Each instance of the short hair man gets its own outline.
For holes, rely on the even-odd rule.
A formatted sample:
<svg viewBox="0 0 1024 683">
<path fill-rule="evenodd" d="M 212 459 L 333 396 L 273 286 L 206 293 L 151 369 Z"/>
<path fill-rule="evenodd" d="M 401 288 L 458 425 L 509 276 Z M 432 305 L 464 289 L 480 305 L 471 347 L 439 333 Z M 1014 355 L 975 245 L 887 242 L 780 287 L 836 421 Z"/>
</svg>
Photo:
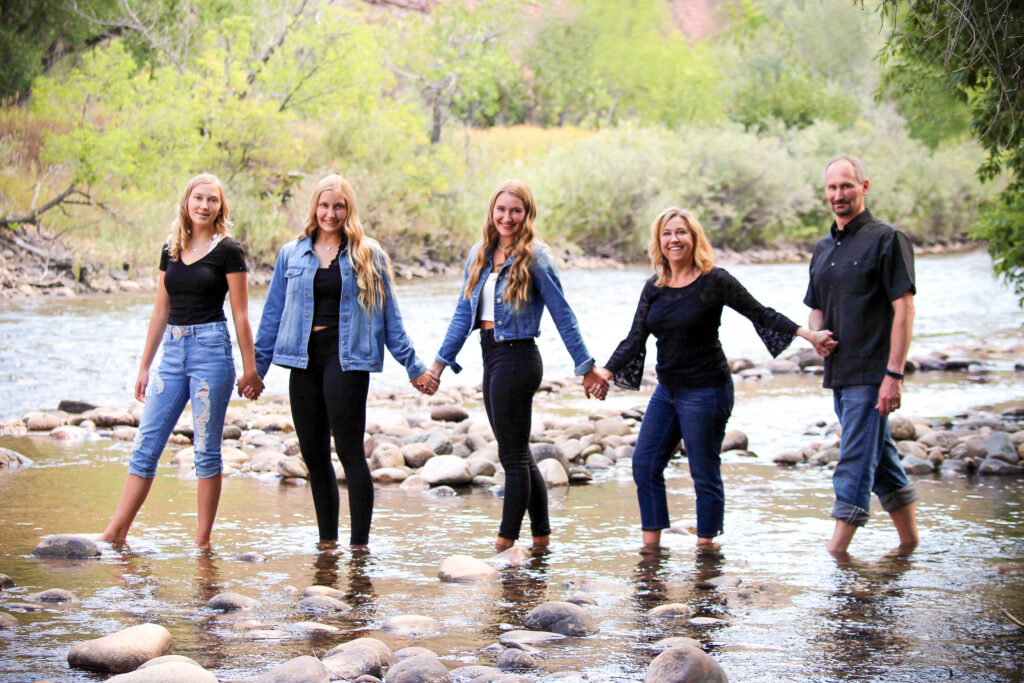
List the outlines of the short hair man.
<svg viewBox="0 0 1024 683">
<path fill-rule="evenodd" d="M 837 346 L 825 360 L 824 387 L 833 389 L 834 407 L 842 428 L 840 458 L 832 477 L 836 499 L 831 515 L 837 522 L 827 549 L 834 554 L 846 552 L 855 532 L 868 521 L 871 492 L 876 494 L 898 530 L 901 550 L 911 550 L 919 541 L 915 509 L 918 496 L 904 470 L 889 431 L 888 415 L 900 407 L 905 362 L 912 334 L 914 283 L 913 249 L 906 235 L 874 217 L 864 204 L 870 184 L 861 160 L 843 154 L 830 160 L 825 168 L 825 193 L 835 219 L 829 234 L 816 245 L 810 265 L 810 279 L 804 301 L 811 309 L 809 329 L 832 329 Z"/>
</svg>

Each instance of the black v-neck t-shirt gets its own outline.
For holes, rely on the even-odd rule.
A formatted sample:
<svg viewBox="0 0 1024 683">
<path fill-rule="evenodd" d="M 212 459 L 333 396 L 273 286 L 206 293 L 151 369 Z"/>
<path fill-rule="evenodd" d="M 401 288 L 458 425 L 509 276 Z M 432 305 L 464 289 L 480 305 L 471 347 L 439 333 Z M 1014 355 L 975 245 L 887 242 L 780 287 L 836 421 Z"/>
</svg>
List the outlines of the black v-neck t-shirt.
<svg viewBox="0 0 1024 683">
<path fill-rule="evenodd" d="M 160 261 L 160 270 L 165 272 L 164 285 L 169 295 L 170 305 L 168 324 L 177 325 L 195 325 L 227 320 L 222 307 L 228 289 L 226 274 L 247 271 L 244 252 L 239 244 L 229 237 L 224 237 L 205 256 L 190 264 L 170 258 L 168 245 L 163 246 Z"/>
</svg>

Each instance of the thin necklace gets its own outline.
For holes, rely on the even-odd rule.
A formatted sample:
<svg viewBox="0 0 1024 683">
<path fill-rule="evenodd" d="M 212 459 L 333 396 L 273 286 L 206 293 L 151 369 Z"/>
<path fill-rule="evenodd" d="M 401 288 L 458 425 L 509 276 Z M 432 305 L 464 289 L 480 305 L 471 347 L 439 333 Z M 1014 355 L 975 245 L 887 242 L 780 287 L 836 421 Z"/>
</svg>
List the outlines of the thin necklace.
<svg viewBox="0 0 1024 683">
<path fill-rule="evenodd" d="M 211 245 L 216 242 L 219 235 L 219 233 L 215 233 L 211 236 L 209 241 Z M 198 249 L 198 245 L 190 246 L 191 253 L 196 253 Z"/>
</svg>

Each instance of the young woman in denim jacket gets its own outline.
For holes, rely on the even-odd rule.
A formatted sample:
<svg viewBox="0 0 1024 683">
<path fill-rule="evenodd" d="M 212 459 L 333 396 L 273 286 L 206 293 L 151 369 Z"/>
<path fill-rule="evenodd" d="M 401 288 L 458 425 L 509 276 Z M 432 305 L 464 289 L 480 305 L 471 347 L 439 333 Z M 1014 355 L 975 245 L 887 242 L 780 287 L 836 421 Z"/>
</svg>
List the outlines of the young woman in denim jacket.
<svg viewBox="0 0 1024 683">
<path fill-rule="evenodd" d="M 243 376 L 238 382 L 239 393 L 255 399 L 264 387 L 256 372 L 252 334 L 249 321 L 246 264 L 241 247 L 229 237 L 229 211 L 220 181 L 210 174 L 200 174 L 188 182 L 178 206 L 178 213 L 161 256 L 155 305 L 152 313 L 135 388 L 136 399 L 145 404 L 129 465 L 129 474 L 113 518 L 98 540 L 123 542 L 152 485 L 160 455 L 187 402 L 192 404 L 198 512 L 195 544 L 208 549 L 221 491 L 221 440 L 227 406 L 234 388 L 235 372 L 223 303 L 226 294 L 230 294 L 232 315 L 243 363 Z M 161 341 L 164 353 L 156 373 L 150 377 L 150 368 Z"/>
<path fill-rule="evenodd" d="M 255 347 L 257 371 L 264 378 L 271 363 L 290 368 L 289 392 L 293 419 L 303 459 L 307 465 L 321 544 L 329 547 L 337 542 L 340 505 L 339 487 L 331 459 L 330 439 L 333 434 L 337 453 L 345 472 L 351 520 L 350 543 L 353 548 L 364 548 L 368 542 L 373 506 L 373 486 L 363 448 L 369 373 L 382 371 L 384 346 L 405 367 L 413 385 L 425 393 L 433 393 L 438 384 L 419 360 L 405 331 L 393 289 L 390 261 L 377 242 L 365 236 L 358 215 L 355 193 L 350 184 L 339 175 L 328 175 L 318 183 L 312 195 L 303 235 L 280 250 L 259 327 Z"/>
<path fill-rule="evenodd" d="M 473 329 L 480 328 L 484 367 L 483 388 L 485 409 L 498 444 L 499 459 L 505 471 L 505 490 L 502 519 L 495 548 L 498 553 L 511 547 L 519 536 L 524 514 L 529 512 L 534 547 L 546 546 L 550 539 L 546 485 L 531 454 L 529 443 L 533 397 L 542 379 L 542 360 L 533 338 L 539 336 L 539 322 L 546 305 L 575 366 L 575 374 L 584 376 L 585 385 L 595 391 L 604 383 L 594 372 L 594 361 L 584 345 L 575 316 L 566 301 L 549 248 L 534 241 L 535 200 L 529 188 L 519 180 L 508 180 L 498 187 L 491 198 L 481 241 L 472 247 L 465 266 L 465 277 L 461 296 L 431 371 L 437 380 L 447 365 L 457 373 L 462 370 L 455 359 Z"/>
<path fill-rule="evenodd" d="M 826 356 L 834 345 L 829 331 L 810 332 L 781 314 L 758 303 L 730 273 L 714 266 L 713 250 L 698 220 L 689 212 L 672 206 L 661 213 L 651 226 L 649 253 L 656 274 L 644 286 L 629 335 L 619 344 L 604 368 L 596 370 L 602 377 L 628 389 L 638 389 L 643 372 L 647 337 L 652 334 L 657 338 L 657 367 L 658 385 L 645 412 L 632 458 L 640 510 L 644 548 L 652 551 L 659 547 L 662 530 L 670 526 L 664 475 L 664 470 L 682 438 L 696 494 L 698 548 L 713 547 L 713 538 L 723 532 L 724 490 L 720 470 L 720 450 L 733 405 L 733 387 L 730 370 L 718 337 L 723 306 L 729 306 L 749 319 L 773 356 L 777 356 L 797 335 L 809 340 L 818 352 Z"/>
</svg>

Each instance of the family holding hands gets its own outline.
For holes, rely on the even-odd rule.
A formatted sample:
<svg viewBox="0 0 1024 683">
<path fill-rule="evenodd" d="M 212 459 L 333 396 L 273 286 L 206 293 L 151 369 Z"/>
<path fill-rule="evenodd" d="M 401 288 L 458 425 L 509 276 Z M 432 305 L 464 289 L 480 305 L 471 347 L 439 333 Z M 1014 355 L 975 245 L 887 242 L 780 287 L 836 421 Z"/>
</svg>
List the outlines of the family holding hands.
<svg viewBox="0 0 1024 683">
<path fill-rule="evenodd" d="M 337 544 L 340 507 L 339 487 L 332 463 L 331 437 L 346 476 L 352 548 L 367 547 L 375 493 L 363 446 L 370 373 L 382 371 L 385 348 L 404 367 L 414 388 L 428 395 L 435 393 L 446 368 L 461 372 L 457 357 L 473 330 L 480 329 L 484 405 L 505 474 L 503 513 L 494 548 L 497 553 L 514 546 L 528 513 L 533 548 L 547 547 L 551 536 L 546 486 L 529 448 L 533 399 L 542 380 L 543 364 L 535 339 L 546 307 L 589 396 L 605 399 L 611 382 L 623 388 L 639 389 L 649 335 L 656 338 L 658 383 L 643 419 L 632 457 L 645 550 L 659 547 L 662 530 L 670 526 L 664 471 L 682 439 L 696 494 L 698 548 L 709 548 L 723 531 L 724 501 L 719 452 L 733 405 L 733 382 L 718 332 L 725 305 L 748 317 L 773 357 L 800 335 L 827 361 L 844 348 L 829 329 L 837 318 L 812 300 L 811 330 L 760 304 L 730 273 L 714 265 L 713 249 L 694 214 L 672 206 L 652 222 L 648 251 L 655 273 L 644 285 L 630 330 L 602 368 L 589 353 L 561 284 L 550 249 L 535 238 L 537 206 L 529 186 L 515 179 L 502 183 L 491 195 L 480 241 L 470 249 L 456 306 L 437 355 L 429 367 L 420 360 L 402 324 L 389 256 L 362 230 L 354 188 L 341 175 L 324 176 L 313 190 L 302 234 L 280 249 L 255 340 L 247 316 L 246 262 L 240 245 L 229 237 L 229 213 L 222 184 L 204 173 L 188 182 L 161 257 L 156 299 L 136 384 L 136 398 L 145 404 L 120 502 L 101 540 L 121 543 L 150 490 L 160 455 L 187 401 L 192 401 L 199 514 L 195 545 L 207 549 L 220 495 L 222 430 L 236 375 L 223 303 L 228 294 L 244 370 L 236 385 L 239 396 L 257 399 L 271 364 L 288 368 L 292 415 L 301 454 L 307 466 L 321 545 Z M 876 409 L 878 455 L 851 454 L 857 474 L 892 513 L 904 545 L 916 544 L 916 521 L 906 535 L 889 504 L 897 502 L 904 518 L 916 499 L 904 478 L 893 485 L 903 493 L 879 491 L 873 476 L 880 460 L 886 462 L 887 412 Z M 868 181 L 858 176 L 859 161 L 844 155 L 826 166 L 826 188 L 838 223 L 841 219 L 828 177 L 837 167 L 846 172 L 836 193 L 848 204 L 867 193 Z M 850 518 L 848 507 L 867 510 L 861 499 L 842 501 L 837 483 L 837 522 L 857 527 L 867 520 Z M 913 251 L 909 252 L 909 282 L 893 283 L 886 274 L 886 296 L 913 294 Z M 894 359 L 884 348 L 885 360 L 901 378 L 906 346 L 899 345 Z M 164 355 L 155 374 L 149 370 L 161 343 Z M 879 385 L 883 378 L 871 376 L 856 383 Z M 829 292 L 844 284 L 828 280 Z"/>
</svg>

